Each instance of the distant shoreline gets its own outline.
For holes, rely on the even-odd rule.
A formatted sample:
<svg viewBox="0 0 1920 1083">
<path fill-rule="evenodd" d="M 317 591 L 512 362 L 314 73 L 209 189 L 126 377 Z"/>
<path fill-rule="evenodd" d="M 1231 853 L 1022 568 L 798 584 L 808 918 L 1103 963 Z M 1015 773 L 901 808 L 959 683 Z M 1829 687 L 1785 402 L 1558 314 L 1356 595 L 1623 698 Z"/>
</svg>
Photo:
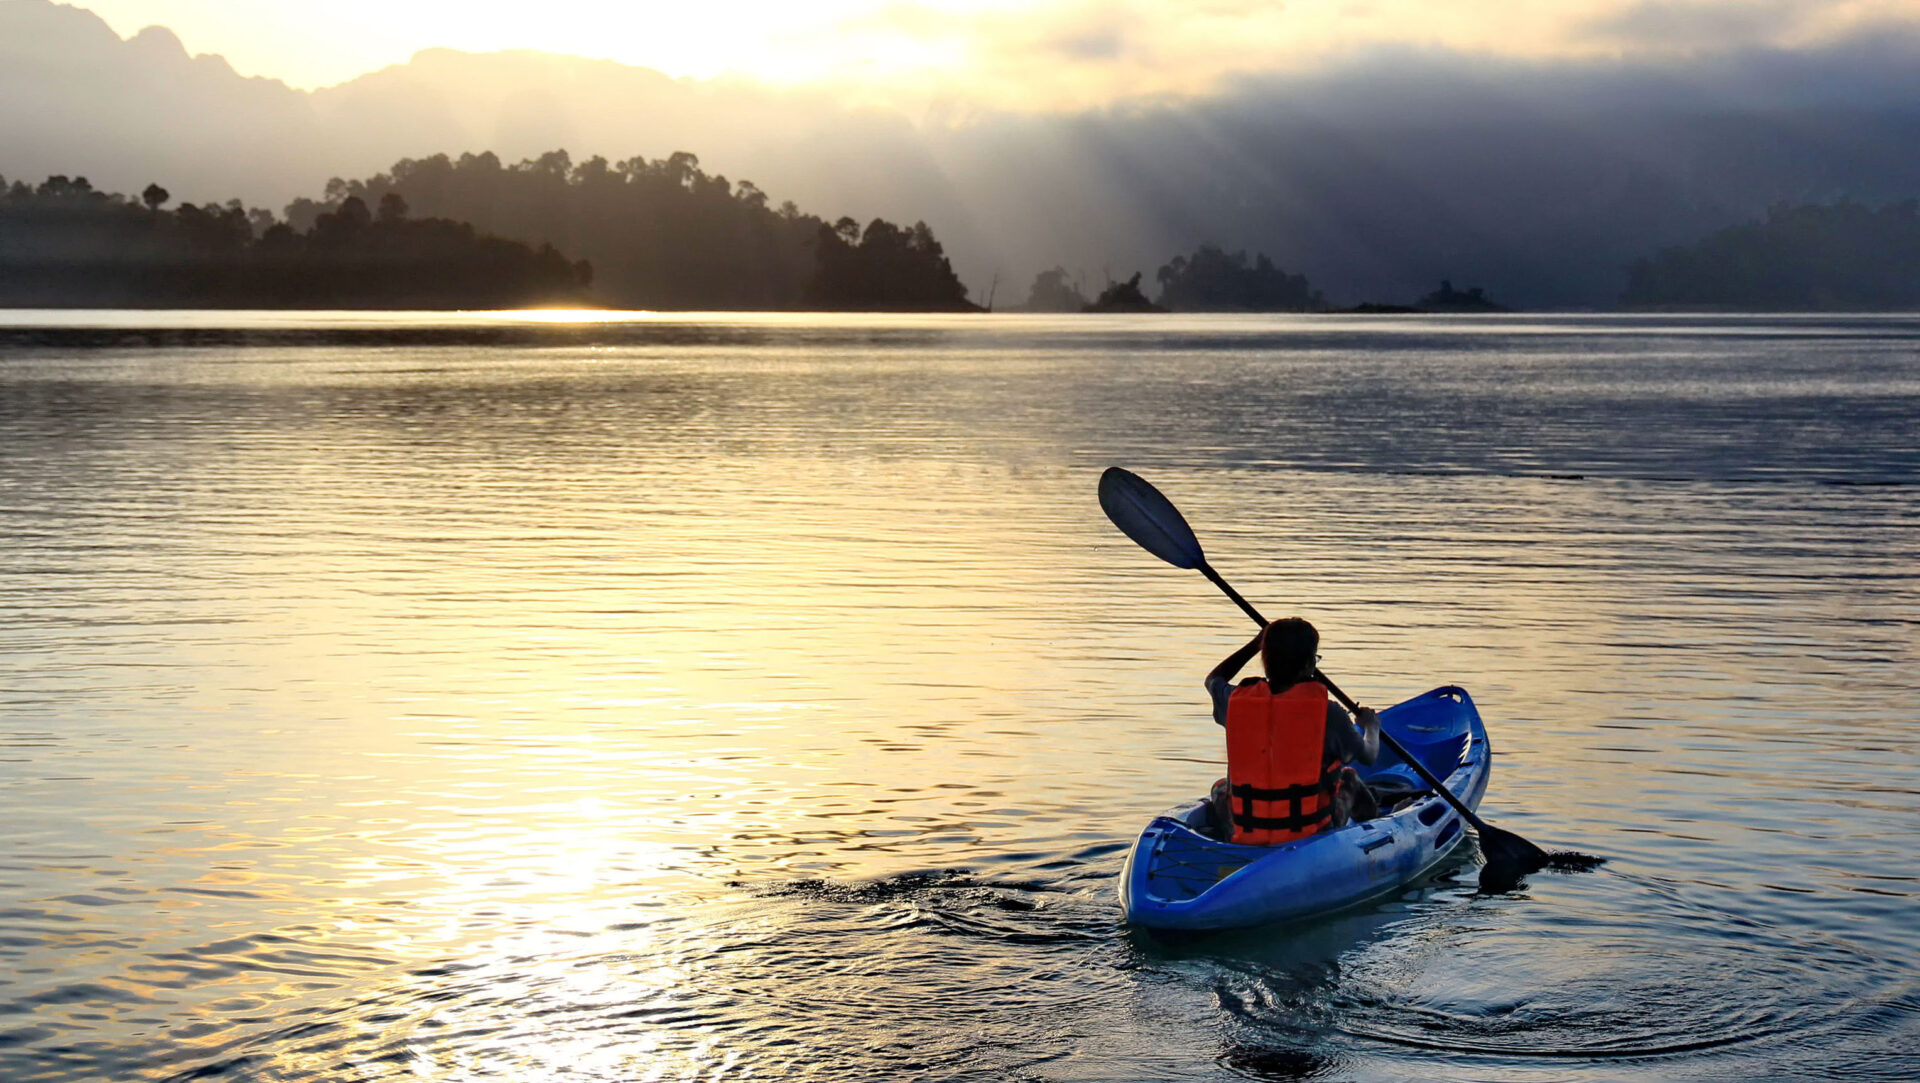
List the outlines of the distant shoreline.
<svg viewBox="0 0 1920 1083">
<path fill-rule="evenodd" d="M 796 317 L 974 317 L 1043 318 L 1086 322 L 1109 321 L 1115 316 L 1141 316 L 1146 324 L 1171 320 L 1282 317 L 1327 320 L 1360 317 L 1388 322 L 1402 318 L 1501 319 L 1759 318 L 1806 319 L 1833 318 L 1920 318 L 1920 309 L 1716 309 L 1696 308 L 1648 309 L 1564 309 L 1498 312 L 1374 311 L 1350 308 L 1309 311 L 1240 311 L 1105 313 L 981 309 L 631 308 L 564 304 L 498 308 L 348 307 L 222 307 L 168 306 L 0 305 L 0 332 L 37 328 L 84 330 L 224 330 L 216 321 L 223 315 L 251 321 L 340 317 L 343 330 L 359 322 L 386 325 L 384 318 L 414 317 L 476 327 L 499 326 L 585 327 L 622 322 L 721 320 Z M 27 314 L 46 314 L 48 322 L 32 322 L 19 318 Z M 99 321 L 62 319 L 83 314 L 106 317 Z M 161 322 L 144 326 L 137 317 L 149 314 Z M 206 322 L 180 318 L 192 315 L 206 315 Z"/>
</svg>

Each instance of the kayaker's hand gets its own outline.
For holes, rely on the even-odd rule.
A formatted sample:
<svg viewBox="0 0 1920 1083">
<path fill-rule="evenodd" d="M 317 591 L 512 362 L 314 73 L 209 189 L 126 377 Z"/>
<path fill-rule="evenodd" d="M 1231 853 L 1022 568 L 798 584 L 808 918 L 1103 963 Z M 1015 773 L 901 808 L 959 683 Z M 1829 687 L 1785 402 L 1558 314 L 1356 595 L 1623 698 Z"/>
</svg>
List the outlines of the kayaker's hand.
<svg viewBox="0 0 1920 1083">
<path fill-rule="evenodd" d="M 1378 758 L 1380 742 L 1380 723 L 1378 713 L 1370 708 L 1358 707 L 1355 712 L 1355 721 L 1358 727 L 1362 745 L 1358 759 L 1362 764 L 1373 764 Z"/>
</svg>

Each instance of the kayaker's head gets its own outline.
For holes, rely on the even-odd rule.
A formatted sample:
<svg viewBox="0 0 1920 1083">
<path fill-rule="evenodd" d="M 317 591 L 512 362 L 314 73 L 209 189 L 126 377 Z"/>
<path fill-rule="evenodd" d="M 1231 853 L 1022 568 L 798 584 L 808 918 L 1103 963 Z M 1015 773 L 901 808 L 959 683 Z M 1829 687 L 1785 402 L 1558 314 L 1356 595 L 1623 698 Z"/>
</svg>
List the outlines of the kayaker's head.
<svg viewBox="0 0 1920 1083">
<path fill-rule="evenodd" d="M 1277 690 L 1311 678 L 1317 666 L 1319 634 L 1312 624 L 1302 618 L 1290 617 L 1275 621 L 1268 625 L 1262 638 L 1261 656 L 1269 685 Z"/>
</svg>

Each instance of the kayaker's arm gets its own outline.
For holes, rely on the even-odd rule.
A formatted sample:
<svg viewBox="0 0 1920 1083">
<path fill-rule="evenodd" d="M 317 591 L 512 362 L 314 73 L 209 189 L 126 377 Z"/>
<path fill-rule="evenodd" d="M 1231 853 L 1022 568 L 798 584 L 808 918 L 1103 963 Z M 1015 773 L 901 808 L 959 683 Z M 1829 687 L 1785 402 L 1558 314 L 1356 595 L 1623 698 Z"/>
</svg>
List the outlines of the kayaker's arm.
<svg viewBox="0 0 1920 1083">
<path fill-rule="evenodd" d="M 1233 690 L 1233 679 L 1259 649 L 1264 635 L 1264 631 L 1255 635 L 1249 643 L 1228 656 L 1207 675 L 1204 683 L 1212 703 L 1212 713 L 1215 723 L 1224 727 L 1226 722 L 1228 700 Z"/>
<path fill-rule="evenodd" d="M 1371 708 L 1360 708 L 1359 717 L 1351 715 L 1338 703 L 1329 702 L 1327 706 L 1326 729 L 1326 748 L 1328 756 L 1338 758 L 1342 763 L 1370 765 L 1377 761 L 1380 745 L 1380 732 L 1378 716 Z"/>
<path fill-rule="evenodd" d="M 1265 633 L 1263 628 L 1247 643 L 1223 659 L 1207 676 L 1205 684 L 1210 688 L 1217 682 L 1230 684 L 1238 673 L 1259 650 Z"/>
</svg>

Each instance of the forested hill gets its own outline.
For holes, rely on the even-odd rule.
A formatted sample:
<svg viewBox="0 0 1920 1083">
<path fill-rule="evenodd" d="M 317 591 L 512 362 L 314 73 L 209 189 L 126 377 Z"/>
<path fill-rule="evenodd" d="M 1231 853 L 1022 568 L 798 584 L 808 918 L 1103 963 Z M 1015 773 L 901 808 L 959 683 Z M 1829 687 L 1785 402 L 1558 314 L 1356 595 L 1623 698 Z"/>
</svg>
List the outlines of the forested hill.
<svg viewBox="0 0 1920 1083">
<path fill-rule="evenodd" d="M 616 307 L 667 309 L 829 309 L 951 311 L 974 310 L 940 243 L 923 221 L 905 228 L 878 218 L 865 225 L 844 217 L 833 223 L 800 211 L 790 200 L 777 206 L 754 184 L 702 172 L 696 155 L 682 152 L 652 162 L 640 156 L 614 164 L 599 156 L 576 164 L 563 149 L 507 166 L 491 153 L 407 159 L 368 179 L 329 181 L 323 201 L 297 200 L 286 211 L 295 229 L 357 198 L 370 206 L 396 193 L 419 212 L 471 223 L 482 231 L 555 247 L 594 265 L 597 295 Z"/>
<path fill-rule="evenodd" d="M 0 307 L 374 308 L 508 308 L 584 301 L 592 272 L 585 263 L 572 263 L 549 245 L 538 248 L 477 233 L 470 225 L 443 219 L 411 217 L 400 196 L 380 201 L 377 213 L 355 198 L 295 229 L 257 208 L 184 203 L 168 211 L 169 192 L 151 184 L 139 200 L 95 190 L 85 178 L 53 177 L 36 186 L 0 179 Z"/>
<path fill-rule="evenodd" d="M 1909 310 L 1920 308 L 1920 206 L 1909 200 L 1874 209 L 1856 202 L 1771 208 L 1765 220 L 1719 230 L 1693 245 L 1669 248 L 1632 266 L 1622 304 L 1635 307 L 1732 309 L 1739 310 Z"/>
</svg>

